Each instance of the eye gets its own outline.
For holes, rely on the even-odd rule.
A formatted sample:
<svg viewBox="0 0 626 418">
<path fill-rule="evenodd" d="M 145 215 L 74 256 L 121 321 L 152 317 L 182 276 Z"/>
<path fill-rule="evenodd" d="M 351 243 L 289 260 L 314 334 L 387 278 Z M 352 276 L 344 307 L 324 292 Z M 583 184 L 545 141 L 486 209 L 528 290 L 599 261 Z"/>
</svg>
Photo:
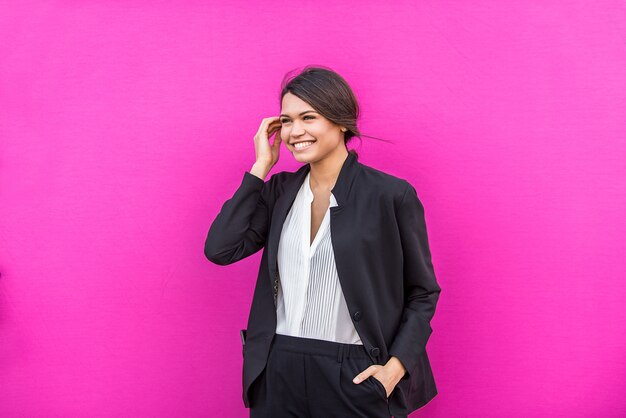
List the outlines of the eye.
<svg viewBox="0 0 626 418">
<path fill-rule="evenodd" d="M 288 123 L 289 123 L 289 119 L 286 119 L 284 118 L 279 121 L 283 124 Z M 315 117 L 310 115 L 306 115 L 302 118 L 305 120 L 308 118 L 315 119 Z"/>
</svg>

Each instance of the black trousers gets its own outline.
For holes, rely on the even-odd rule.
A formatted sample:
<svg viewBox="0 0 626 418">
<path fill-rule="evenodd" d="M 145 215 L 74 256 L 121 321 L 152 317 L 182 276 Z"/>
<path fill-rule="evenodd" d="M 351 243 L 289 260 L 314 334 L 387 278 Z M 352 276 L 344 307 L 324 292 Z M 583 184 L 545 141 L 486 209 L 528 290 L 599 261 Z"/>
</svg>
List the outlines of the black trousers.
<svg viewBox="0 0 626 418">
<path fill-rule="evenodd" d="M 374 363 L 369 357 L 362 345 L 338 343 L 331 341 L 276 334 L 271 346 L 266 367 L 253 383 L 250 392 L 250 418 L 281 418 L 285 417 L 302 418 L 329 418 L 333 417 L 350 418 L 355 417 L 390 418 L 388 399 L 383 384 L 372 376 L 357 384 L 351 381 L 356 375 Z"/>
</svg>

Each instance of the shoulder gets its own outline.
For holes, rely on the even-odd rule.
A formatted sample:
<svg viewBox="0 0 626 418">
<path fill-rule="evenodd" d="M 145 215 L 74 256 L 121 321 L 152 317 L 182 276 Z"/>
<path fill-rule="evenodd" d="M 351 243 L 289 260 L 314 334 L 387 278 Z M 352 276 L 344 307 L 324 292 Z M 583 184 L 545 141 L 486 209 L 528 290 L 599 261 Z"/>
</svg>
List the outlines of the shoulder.
<svg viewBox="0 0 626 418">
<path fill-rule="evenodd" d="M 270 176 L 266 183 L 268 187 L 274 191 L 281 191 L 285 184 L 289 182 L 300 170 L 294 172 L 288 171 L 283 171 L 277 172 Z"/>
<path fill-rule="evenodd" d="M 403 192 L 410 184 L 406 179 L 383 171 L 368 165 L 361 163 L 361 168 L 360 177 L 362 181 L 374 186 L 379 186 L 388 189 L 390 188 L 394 191 L 399 191 Z"/>
<path fill-rule="evenodd" d="M 298 170 L 294 171 L 280 171 L 272 174 L 266 182 L 264 188 L 267 201 L 274 201 L 280 197 L 283 193 L 287 187 L 293 183 L 301 172 L 301 171 L 305 169 L 305 166 L 301 166 Z"/>
<path fill-rule="evenodd" d="M 268 202 L 274 201 L 279 196 L 283 189 L 285 184 L 291 177 L 294 173 L 286 171 L 283 171 L 272 174 L 268 179 L 265 180 L 263 187 L 263 193 L 264 199 Z"/>
<path fill-rule="evenodd" d="M 366 190 L 378 194 L 381 198 L 393 200 L 395 206 L 400 204 L 404 196 L 409 192 L 415 190 L 409 181 L 403 178 L 362 163 L 360 163 L 361 167 L 358 181 L 361 191 Z"/>
</svg>

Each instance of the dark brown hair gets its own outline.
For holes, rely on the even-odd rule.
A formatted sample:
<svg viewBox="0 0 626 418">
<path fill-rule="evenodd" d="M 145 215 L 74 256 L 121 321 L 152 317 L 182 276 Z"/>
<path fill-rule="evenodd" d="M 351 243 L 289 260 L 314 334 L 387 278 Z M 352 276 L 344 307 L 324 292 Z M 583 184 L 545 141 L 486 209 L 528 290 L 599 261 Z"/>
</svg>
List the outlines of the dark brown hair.
<svg viewBox="0 0 626 418">
<path fill-rule="evenodd" d="M 353 137 L 367 136 L 360 133 L 357 125 L 360 109 L 354 93 L 344 78 L 328 67 L 308 65 L 295 76 L 289 73 L 282 79 L 279 105 L 282 104 L 282 98 L 288 92 L 306 102 L 327 119 L 339 125 L 344 126 L 347 130 L 344 134 L 344 142 L 346 146 Z M 353 149 L 348 151 L 358 157 L 358 153 Z M 370 137 L 376 139 L 381 138 Z"/>
</svg>

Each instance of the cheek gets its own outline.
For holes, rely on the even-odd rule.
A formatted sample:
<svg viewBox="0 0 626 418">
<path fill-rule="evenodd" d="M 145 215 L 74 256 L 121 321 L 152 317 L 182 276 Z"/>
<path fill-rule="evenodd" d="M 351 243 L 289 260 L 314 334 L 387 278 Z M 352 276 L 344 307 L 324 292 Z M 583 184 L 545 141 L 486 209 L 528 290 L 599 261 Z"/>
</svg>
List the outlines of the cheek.
<svg viewBox="0 0 626 418">
<path fill-rule="evenodd" d="M 325 142 L 330 138 L 332 138 L 332 131 L 328 127 L 323 124 L 312 124 L 306 128 L 311 136 L 315 137 L 316 139 L 321 140 Z"/>
</svg>

